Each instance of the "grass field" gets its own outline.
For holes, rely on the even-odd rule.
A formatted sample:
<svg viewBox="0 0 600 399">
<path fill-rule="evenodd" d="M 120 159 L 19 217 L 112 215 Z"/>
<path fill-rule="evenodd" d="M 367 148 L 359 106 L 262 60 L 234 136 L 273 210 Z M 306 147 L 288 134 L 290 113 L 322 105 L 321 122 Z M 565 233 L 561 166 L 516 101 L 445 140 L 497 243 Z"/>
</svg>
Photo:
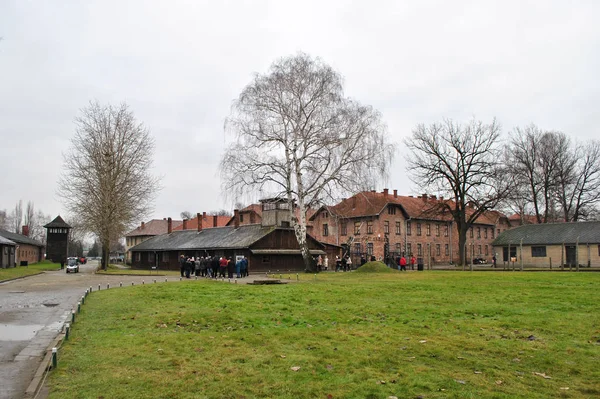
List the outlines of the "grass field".
<svg viewBox="0 0 600 399">
<path fill-rule="evenodd" d="M 319 274 L 317 280 L 283 285 L 252 286 L 203 280 L 155 284 L 96 292 L 88 297 L 68 340 L 59 351 L 59 367 L 50 374 L 51 398 L 385 398 L 392 396 L 400 398 L 591 398 L 600 396 L 600 273 L 479 273 L 449 272 L 402 273 L 352 273 Z"/>
<path fill-rule="evenodd" d="M 31 275 L 39 273 L 42 271 L 51 270 L 60 270 L 60 263 L 53 263 L 49 261 L 43 261 L 38 263 L 27 266 L 19 266 L 11 268 L 5 268 L 7 269 L 0 268 L 0 281 L 12 279 Z"/>
</svg>

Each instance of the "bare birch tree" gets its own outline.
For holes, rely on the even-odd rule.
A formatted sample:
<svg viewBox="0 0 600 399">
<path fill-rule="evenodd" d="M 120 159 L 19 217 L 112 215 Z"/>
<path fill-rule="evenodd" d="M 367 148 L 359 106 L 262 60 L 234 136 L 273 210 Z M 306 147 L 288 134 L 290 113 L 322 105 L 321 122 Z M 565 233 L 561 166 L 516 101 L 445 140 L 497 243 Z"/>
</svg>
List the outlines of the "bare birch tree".
<svg viewBox="0 0 600 399">
<path fill-rule="evenodd" d="M 332 197 L 341 192 L 351 192 L 373 186 L 387 172 L 395 148 L 388 140 L 385 127 L 379 112 L 344 96 L 342 76 L 319 59 L 301 54 L 281 59 L 272 64 L 268 73 L 256 75 L 251 83 L 245 87 L 233 105 L 231 114 L 226 122 L 226 129 L 234 133 L 236 139 L 226 150 L 220 165 L 224 191 L 236 198 L 248 189 L 285 199 L 289 206 L 294 232 L 301 250 L 307 271 L 314 271 L 316 267 L 308 249 L 306 237 L 307 209 Z M 294 207 L 299 209 L 297 216 Z"/>
<path fill-rule="evenodd" d="M 159 180 L 150 174 L 154 149 L 154 142 L 147 129 L 137 120 L 126 104 L 115 107 L 92 102 L 87 108 L 82 109 L 80 116 L 76 118 L 76 133 L 72 140 L 70 149 L 64 156 L 64 170 L 59 181 L 59 194 L 74 218 L 80 221 L 84 229 L 97 235 L 102 244 L 102 267 L 107 268 L 111 243 L 121 237 L 127 230 L 150 212 L 154 198 L 159 188 Z"/>
<path fill-rule="evenodd" d="M 494 119 L 489 125 L 475 119 L 464 125 L 446 119 L 442 123 L 434 123 L 428 126 L 423 124 L 417 126 L 405 143 L 410 150 L 407 167 L 411 180 L 421 187 L 442 193 L 453 201 L 442 202 L 439 206 L 450 212 L 456 225 L 459 239 L 459 252 L 460 262 L 466 262 L 465 245 L 469 228 L 484 212 L 495 207 L 508 193 L 508 184 L 500 178 L 502 170 L 498 145 L 500 137 L 500 127 Z"/>
<path fill-rule="evenodd" d="M 0 210 L 0 229 L 8 229 L 9 227 L 9 217 L 6 211 L 7 210 Z"/>
</svg>

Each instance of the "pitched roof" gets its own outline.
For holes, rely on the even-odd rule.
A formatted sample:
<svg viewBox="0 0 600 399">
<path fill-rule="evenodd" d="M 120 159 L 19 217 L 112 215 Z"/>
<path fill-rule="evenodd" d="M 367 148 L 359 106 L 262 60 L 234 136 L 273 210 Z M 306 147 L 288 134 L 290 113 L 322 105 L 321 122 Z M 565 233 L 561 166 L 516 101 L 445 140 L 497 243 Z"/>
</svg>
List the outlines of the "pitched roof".
<svg viewBox="0 0 600 399">
<path fill-rule="evenodd" d="M 250 225 L 243 225 L 236 229 L 233 227 L 220 227 L 205 229 L 199 232 L 195 230 L 174 231 L 170 234 L 163 234 L 149 239 L 131 248 L 130 251 L 146 251 L 208 249 L 222 249 L 247 248 L 263 237 L 276 229 L 274 226 L 265 227 L 255 224 Z"/>
<path fill-rule="evenodd" d="M 551 245 L 574 244 L 578 241 L 581 244 L 600 244 L 600 222 L 596 221 L 592 222 L 553 223 L 549 224 L 534 224 L 519 226 L 501 233 L 491 244 L 495 246 L 512 245 L 519 245 L 522 239 L 523 245 Z"/>
<path fill-rule="evenodd" d="M 21 234 L 13 233 L 6 230 L 0 229 L 0 236 L 10 240 L 18 244 L 38 246 L 39 247 L 44 247 L 44 244 L 38 241 Z"/>
<path fill-rule="evenodd" d="M 56 218 L 49 223 L 42 227 L 47 228 L 73 228 L 63 220 L 59 214 Z"/>
<path fill-rule="evenodd" d="M 167 233 L 168 229 L 168 221 L 165 219 L 153 219 L 148 222 L 144 223 L 144 226 L 139 226 L 125 235 L 126 237 L 141 236 L 154 236 Z M 172 220 L 172 228 L 174 229 L 178 226 L 182 224 L 182 221 L 178 220 Z"/>
<path fill-rule="evenodd" d="M 370 191 L 358 193 L 351 197 L 343 200 L 336 205 L 327 208 L 331 213 L 343 218 L 352 218 L 370 216 L 376 216 L 383 212 L 388 204 L 395 204 L 401 207 L 407 218 L 433 220 L 452 221 L 453 219 L 445 204 L 452 206 L 454 202 L 450 200 L 437 199 L 433 196 L 422 196 L 418 197 L 408 196 L 396 196 L 389 194 Z M 498 216 L 484 214 L 477 219 L 477 224 L 487 224 L 494 225 Z"/>
<path fill-rule="evenodd" d="M 16 243 L 8 239 L 3 237 L 4 236 L 0 236 L 0 244 L 3 245 L 12 245 L 12 246 L 16 245 Z"/>
<path fill-rule="evenodd" d="M 214 221 L 214 215 L 200 215 L 202 219 L 202 229 L 206 228 L 221 227 L 226 226 L 228 222 L 232 219 L 232 216 L 216 216 L 217 220 L 216 227 Z M 198 218 L 197 216 L 193 218 L 186 221 L 186 230 L 198 230 Z M 183 230 L 183 222 L 176 227 L 173 227 L 173 231 Z"/>
</svg>

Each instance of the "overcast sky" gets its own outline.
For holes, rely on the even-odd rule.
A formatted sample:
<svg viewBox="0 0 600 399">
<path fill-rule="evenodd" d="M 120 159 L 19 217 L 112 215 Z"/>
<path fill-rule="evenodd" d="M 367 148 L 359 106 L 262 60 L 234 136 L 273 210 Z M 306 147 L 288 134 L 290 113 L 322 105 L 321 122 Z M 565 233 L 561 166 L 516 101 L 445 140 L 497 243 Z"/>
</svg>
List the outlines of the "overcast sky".
<svg viewBox="0 0 600 399">
<path fill-rule="evenodd" d="M 600 1 L 300 1 L 128 1 L 96 0 L 50 1 L 0 0 L 0 168 L 0 209 L 11 210 L 19 199 L 35 201 L 36 208 L 54 216 L 67 213 L 56 194 L 56 184 L 79 110 L 91 100 L 114 104 L 126 101 L 138 119 L 146 125 L 156 139 L 155 173 L 162 176 L 163 189 L 156 198 L 154 217 L 178 217 L 181 211 L 201 212 L 233 207 L 221 194 L 217 166 L 228 139 L 222 126 L 232 102 L 256 72 L 265 72 L 275 59 L 302 51 L 320 57 L 344 76 L 347 95 L 381 110 L 393 141 L 401 143 L 417 123 L 432 123 L 446 117 L 461 121 L 474 117 L 488 122 L 495 116 L 506 131 L 533 122 L 544 129 L 562 130 L 577 141 L 600 137 L 600 43 Z M 421 190 L 407 179 L 403 159 L 404 150 L 401 144 L 389 180 L 376 188 L 398 189 L 401 194 L 418 194 Z"/>
</svg>

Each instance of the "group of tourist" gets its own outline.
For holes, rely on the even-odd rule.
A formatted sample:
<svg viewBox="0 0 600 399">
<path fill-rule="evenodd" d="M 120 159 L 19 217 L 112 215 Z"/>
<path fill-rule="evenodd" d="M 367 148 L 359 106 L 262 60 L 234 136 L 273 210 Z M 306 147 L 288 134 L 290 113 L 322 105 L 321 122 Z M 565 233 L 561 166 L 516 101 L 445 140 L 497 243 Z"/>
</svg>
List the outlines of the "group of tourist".
<svg viewBox="0 0 600 399">
<path fill-rule="evenodd" d="M 234 272 L 238 279 L 248 276 L 248 260 L 245 256 L 240 258 L 235 263 L 231 256 L 227 257 L 208 256 L 194 257 L 188 257 L 181 255 L 179 260 L 181 277 L 190 278 L 192 274 L 199 277 L 216 278 L 223 277 L 234 278 Z"/>
<path fill-rule="evenodd" d="M 398 270 L 402 271 L 406 271 L 407 261 L 406 257 L 403 254 L 398 260 Z M 417 260 L 414 256 L 410 256 L 410 264 L 411 270 L 413 270 Z"/>
</svg>

